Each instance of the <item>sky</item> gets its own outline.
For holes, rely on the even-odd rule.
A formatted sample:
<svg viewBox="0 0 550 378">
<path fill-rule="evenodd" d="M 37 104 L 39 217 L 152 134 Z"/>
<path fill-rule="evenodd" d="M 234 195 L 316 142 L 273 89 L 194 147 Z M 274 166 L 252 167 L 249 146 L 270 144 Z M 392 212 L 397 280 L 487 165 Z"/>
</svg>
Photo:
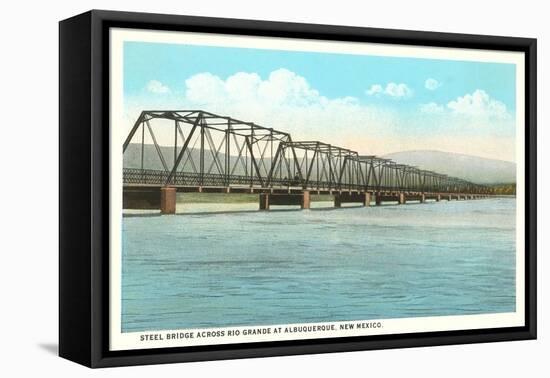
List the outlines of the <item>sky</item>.
<svg viewBox="0 0 550 378">
<path fill-rule="evenodd" d="M 327 53 L 202 46 L 162 43 L 124 42 L 124 104 L 128 130 L 143 109 L 167 109 L 172 110 L 201 109 L 289 132 L 294 140 L 319 140 L 355 150 L 362 154 L 383 154 L 408 150 L 440 150 L 515 162 L 515 66 L 511 64 Z"/>
</svg>

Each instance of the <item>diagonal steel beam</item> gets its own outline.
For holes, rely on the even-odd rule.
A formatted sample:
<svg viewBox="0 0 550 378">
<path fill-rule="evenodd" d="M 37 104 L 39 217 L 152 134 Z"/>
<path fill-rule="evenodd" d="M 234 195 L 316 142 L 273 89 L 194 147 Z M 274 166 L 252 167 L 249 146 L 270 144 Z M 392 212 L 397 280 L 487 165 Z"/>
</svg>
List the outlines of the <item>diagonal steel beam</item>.
<svg viewBox="0 0 550 378">
<path fill-rule="evenodd" d="M 123 153 L 125 152 L 139 126 L 143 121 L 143 119 L 145 112 L 141 112 L 140 115 L 134 124 L 123 145 Z"/>
<path fill-rule="evenodd" d="M 246 136 L 245 139 L 245 141 L 250 153 L 252 163 L 255 169 L 257 175 L 260 182 L 260 184 L 263 188 L 263 180 L 257 163 L 253 153 L 252 146 L 250 142 L 250 140 L 248 136 Z"/>
<path fill-rule="evenodd" d="M 150 125 L 149 120 L 146 120 L 145 123 L 151 136 L 158 155 L 165 170 L 167 173 L 169 170 L 167 164 L 162 153 L 162 151 L 156 140 L 156 138 Z"/>
<path fill-rule="evenodd" d="M 202 113 L 199 113 L 188 136 L 183 145 L 181 150 L 178 155 L 177 159 L 173 167 L 166 180 L 165 185 L 167 185 L 172 181 L 174 177 L 178 167 L 192 137 L 202 117 Z"/>
</svg>

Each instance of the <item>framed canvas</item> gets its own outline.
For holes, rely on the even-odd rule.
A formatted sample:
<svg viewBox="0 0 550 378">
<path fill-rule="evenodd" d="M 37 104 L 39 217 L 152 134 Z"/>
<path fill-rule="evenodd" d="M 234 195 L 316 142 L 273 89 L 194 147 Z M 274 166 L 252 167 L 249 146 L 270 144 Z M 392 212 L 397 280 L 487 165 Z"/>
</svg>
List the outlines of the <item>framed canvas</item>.
<svg viewBox="0 0 550 378">
<path fill-rule="evenodd" d="M 60 184 L 59 355 L 90 367 L 96 367 L 529 339 L 536 338 L 536 39 L 103 11 L 93 11 L 60 22 Z"/>
</svg>

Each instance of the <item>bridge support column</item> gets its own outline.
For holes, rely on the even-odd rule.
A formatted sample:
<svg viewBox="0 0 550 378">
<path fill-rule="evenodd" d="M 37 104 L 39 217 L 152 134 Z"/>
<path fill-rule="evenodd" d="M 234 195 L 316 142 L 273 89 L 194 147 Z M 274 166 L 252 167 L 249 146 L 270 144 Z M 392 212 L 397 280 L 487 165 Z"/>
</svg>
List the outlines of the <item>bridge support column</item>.
<svg viewBox="0 0 550 378">
<path fill-rule="evenodd" d="M 403 192 L 399 193 L 398 198 L 398 203 L 401 204 L 405 204 L 406 202 L 406 198 L 405 193 L 401 193 Z"/>
<path fill-rule="evenodd" d="M 310 191 L 305 190 L 305 191 L 302 192 L 301 204 L 301 208 L 304 209 L 310 209 Z"/>
<path fill-rule="evenodd" d="M 424 193 L 423 192 L 420 196 L 420 203 L 425 203 L 426 201 L 426 197 Z"/>
<path fill-rule="evenodd" d="M 380 192 L 377 192 L 375 195 L 375 204 L 376 206 L 380 206 L 382 204 L 382 200 Z"/>
<path fill-rule="evenodd" d="M 160 195 L 160 210 L 162 214 L 175 214 L 176 210 L 176 188 L 172 187 L 162 187 Z"/>
<path fill-rule="evenodd" d="M 259 209 L 262 210 L 269 210 L 269 199 L 270 195 L 268 194 L 260 194 L 259 197 Z"/>
<path fill-rule="evenodd" d="M 364 195 L 364 201 L 363 205 L 367 207 L 371 206 L 370 205 L 371 199 L 371 193 L 367 192 L 365 192 Z"/>
<path fill-rule="evenodd" d="M 439 202 L 441 201 L 441 196 L 442 195 L 438 194 L 436 196 L 436 201 Z"/>
</svg>

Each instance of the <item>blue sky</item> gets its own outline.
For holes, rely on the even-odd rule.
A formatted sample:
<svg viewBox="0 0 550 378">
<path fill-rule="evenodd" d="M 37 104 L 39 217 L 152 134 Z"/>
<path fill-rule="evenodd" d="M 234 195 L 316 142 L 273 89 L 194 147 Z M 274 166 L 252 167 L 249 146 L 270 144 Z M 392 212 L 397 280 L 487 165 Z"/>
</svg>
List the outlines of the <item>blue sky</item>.
<svg viewBox="0 0 550 378">
<path fill-rule="evenodd" d="M 303 135 L 318 134 L 319 138 L 336 138 L 340 144 L 353 140 L 354 148 L 383 153 L 393 152 L 397 149 L 425 149 L 439 141 L 434 136 L 444 141 L 447 150 L 513 161 L 513 151 L 502 151 L 511 148 L 515 132 L 515 66 L 510 64 L 342 54 L 199 46 L 158 43 L 124 42 L 124 92 L 127 114 L 146 108 L 185 108 L 201 106 L 210 110 L 256 122 L 268 121 L 267 126 Z M 335 133 L 334 122 L 341 123 L 343 118 L 349 123 L 350 134 L 362 134 L 364 144 L 359 144 L 356 138 L 341 137 L 343 125 Z M 291 120 L 274 116 L 288 107 L 295 116 Z M 281 98 L 274 103 L 265 98 L 266 93 L 277 93 Z M 479 149 L 460 147 L 470 137 Z M 483 150 L 483 140 L 494 145 Z M 450 137 L 456 139 L 456 146 L 449 142 Z M 398 142 L 400 137 L 409 139 Z"/>
</svg>

